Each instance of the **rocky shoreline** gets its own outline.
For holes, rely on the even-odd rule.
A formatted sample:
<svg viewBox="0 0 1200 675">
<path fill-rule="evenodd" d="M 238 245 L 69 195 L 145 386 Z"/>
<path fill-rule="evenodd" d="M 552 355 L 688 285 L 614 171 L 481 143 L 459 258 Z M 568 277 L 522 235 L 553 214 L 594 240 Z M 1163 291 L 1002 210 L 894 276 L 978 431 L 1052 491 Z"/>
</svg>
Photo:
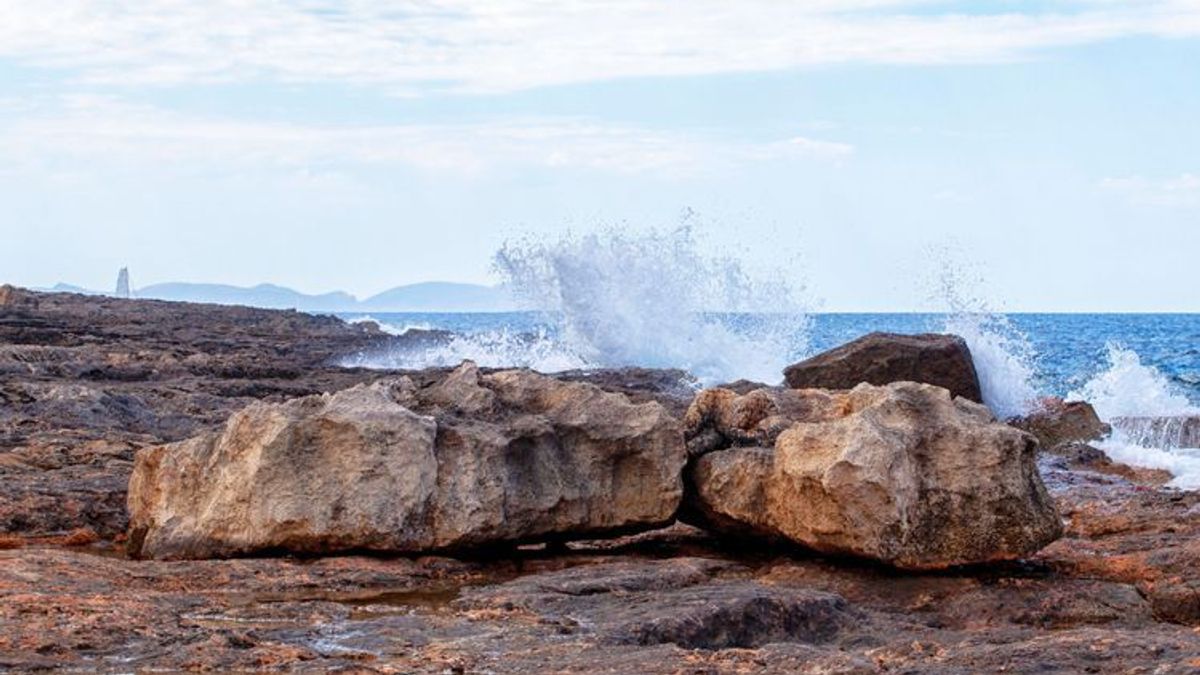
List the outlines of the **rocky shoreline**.
<svg viewBox="0 0 1200 675">
<path fill-rule="evenodd" d="M 349 354 L 391 349 L 428 335 L 388 336 L 373 327 L 292 312 L 30 292 L 2 286 L 0 306 L 0 668 L 9 670 L 294 669 L 399 672 L 1195 672 L 1200 669 L 1200 493 L 1164 489 L 1162 475 L 1113 463 L 1085 443 L 1097 430 L 1079 411 L 1056 409 L 1019 425 L 1033 436 L 985 419 L 981 405 L 939 397 L 934 386 L 876 383 L 819 401 L 743 382 L 694 402 L 681 373 L 637 369 L 541 376 L 443 369 L 401 374 L 332 366 Z M 224 560 L 133 560 L 125 553 L 132 532 L 126 502 L 136 460 L 221 433 L 233 416 L 251 414 L 246 429 L 292 424 L 304 446 L 346 447 L 327 422 L 347 409 L 391 414 L 363 439 L 395 425 L 393 404 L 436 421 L 427 447 L 443 464 L 430 466 L 429 481 L 403 482 L 356 494 L 323 534 L 288 530 L 261 545 L 166 558 L 253 553 Z M 849 541 L 806 529 L 792 510 L 759 522 L 717 488 L 684 495 L 683 475 L 726 475 L 708 486 L 769 483 L 754 474 L 761 454 L 837 459 L 836 433 L 893 437 L 897 408 L 942 425 L 913 427 L 911 441 L 884 443 L 877 457 L 912 457 L 913 448 L 961 444 L 1005 448 L 1036 436 L 1028 469 L 1045 491 L 1045 506 L 1013 463 L 1004 484 L 1032 501 L 1016 512 L 1012 494 L 983 495 L 971 519 L 945 525 L 943 512 L 929 512 L 924 531 L 957 532 L 958 549 L 929 553 L 907 534 L 880 548 L 881 535 Z M 466 487 L 494 484 L 495 471 L 468 472 L 455 447 L 541 438 L 528 451 L 560 472 L 526 485 L 524 472 L 503 478 L 527 499 L 472 500 Z M 913 363 L 937 357 L 936 383 L 972 396 L 953 343 L 896 352 L 878 371 L 887 380 L 913 378 Z M 869 339 L 788 373 L 790 382 L 848 390 L 863 379 L 846 361 L 880 346 Z M 637 490 L 614 497 L 595 471 L 613 443 L 625 448 Z M 807 504 L 858 524 L 866 510 L 853 490 L 809 496 Z M 1055 521 L 1030 530 L 1011 555 L 975 536 L 1045 519 L 1053 509 Z M 942 486 L 1004 465 L 977 454 L 978 465 L 920 468 Z M 358 387 L 372 401 L 309 410 L 325 394 Z M 920 485 L 877 473 L 893 493 L 916 495 L 903 513 L 930 502 Z M 355 486 L 335 482 L 286 503 L 310 506 Z M 374 523 L 324 557 L 323 543 L 350 523 Z M 772 537 L 728 538 L 711 522 L 717 515 L 740 532 L 770 530 Z M 218 526 L 247 518 L 235 490 Z M 194 498 L 155 501 L 157 523 L 180 522 L 162 514 Z M 424 533 L 409 549 L 380 535 L 401 530 Z M 228 532 L 209 526 L 186 541 L 230 541 Z M 677 507 L 688 498 L 702 516 L 671 524 Z M 790 480 L 833 470 L 792 461 Z M 371 475 L 387 474 L 387 454 L 368 453 Z M 269 484 L 291 495 L 285 462 Z M 404 510 L 420 516 L 399 526 L 378 519 Z M 760 499 L 778 504 L 792 488 L 774 486 Z M 1004 512 L 1011 525 L 979 524 L 984 515 Z M 904 533 L 882 515 L 875 533 Z M 907 560 L 939 572 L 901 571 Z M 673 424 L 680 433 L 678 450 L 667 449 Z M 282 502 L 261 504 L 257 523 Z"/>
</svg>

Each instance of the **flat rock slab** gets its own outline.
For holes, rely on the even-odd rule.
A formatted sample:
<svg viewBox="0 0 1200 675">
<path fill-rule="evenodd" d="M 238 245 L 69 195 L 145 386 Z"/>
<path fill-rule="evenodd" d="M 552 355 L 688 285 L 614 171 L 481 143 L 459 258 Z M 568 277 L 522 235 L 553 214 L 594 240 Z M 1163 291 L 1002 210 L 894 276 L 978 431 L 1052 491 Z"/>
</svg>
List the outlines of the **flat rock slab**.
<svg viewBox="0 0 1200 675">
<path fill-rule="evenodd" d="M 1200 636 L 1190 627 L 1156 620 L 1142 596 L 1127 583 L 1059 577 L 1045 570 L 1014 568 L 982 574 L 898 575 L 885 569 L 700 547 L 695 540 L 679 551 L 673 530 L 630 537 L 616 554 L 591 549 L 462 560 L 438 557 L 387 559 L 355 556 L 299 561 L 282 558 L 161 562 L 125 560 L 105 551 L 27 548 L 0 552 L 0 667 L 22 672 L 35 669 L 116 670 L 354 670 L 372 672 L 571 672 L 642 673 L 715 672 L 821 673 L 834 672 L 1071 672 L 1083 665 L 1107 673 L 1151 667 L 1167 672 L 1189 672 L 1200 660 Z"/>
<path fill-rule="evenodd" d="M 774 642 L 830 643 L 852 628 L 863 629 L 864 615 L 836 594 L 801 588 L 781 588 L 746 579 L 716 577 L 738 571 L 740 566 L 709 559 L 680 558 L 666 561 L 614 563 L 577 568 L 521 579 L 494 587 L 469 591 L 455 605 L 461 608 L 492 607 L 533 612 L 541 621 L 558 623 L 593 635 L 601 642 L 645 646 L 669 643 L 688 649 L 756 648 Z"/>
</svg>

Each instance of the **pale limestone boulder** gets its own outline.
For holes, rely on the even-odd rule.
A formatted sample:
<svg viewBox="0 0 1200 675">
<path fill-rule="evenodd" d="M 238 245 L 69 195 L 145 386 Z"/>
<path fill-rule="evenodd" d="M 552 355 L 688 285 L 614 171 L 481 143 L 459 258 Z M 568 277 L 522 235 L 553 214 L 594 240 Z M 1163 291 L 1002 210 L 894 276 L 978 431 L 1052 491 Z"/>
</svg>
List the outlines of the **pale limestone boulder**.
<svg viewBox="0 0 1200 675">
<path fill-rule="evenodd" d="M 901 382 L 882 386 L 862 384 L 849 391 L 798 390 L 786 393 L 761 390 L 741 397 L 709 393 L 700 396 L 689 413 L 687 433 L 694 440 L 715 433 L 725 439 L 736 439 L 740 432 L 748 443 L 770 442 L 766 447 L 723 441 L 720 449 L 699 457 L 688 472 L 690 492 L 684 517 L 698 524 L 732 534 L 785 539 L 821 552 L 867 557 L 905 569 L 932 569 L 1028 556 L 1062 535 L 1062 524 L 1035 468 L 1036 440 L 1028 434 L 997 422 L 987 408 L 930 385 Z M 782 431 L 780 417 L 789 421 Z"/>
<path fill-rule="evenodd" d="M 139 452 L 129 490 L 130 552 L 137 557 L 168 558 L 222 557 L 272 551 L 319 553 L 350 550 L 417 552 L 629 532 L 669 524 L 681 500 L 685 455 L 680 427 L 658 403 L 631 404 L 624 395 L 608 393 L 585 383 L 565 383 L 528 371 L 504 371 L 483 376 L 472 363 L 467 364 L 422 388 L 404 377 L 280 404 L 257 403 L 233 415 L 221 431 Z"/>
</svg>

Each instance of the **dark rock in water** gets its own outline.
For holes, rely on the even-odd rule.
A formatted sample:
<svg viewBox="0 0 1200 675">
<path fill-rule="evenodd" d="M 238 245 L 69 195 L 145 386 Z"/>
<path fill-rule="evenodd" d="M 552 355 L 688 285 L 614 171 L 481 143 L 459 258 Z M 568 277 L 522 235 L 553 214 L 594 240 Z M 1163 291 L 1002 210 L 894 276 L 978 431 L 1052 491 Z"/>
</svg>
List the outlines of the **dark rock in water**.
<svg viewBox="0 0 1200 675">
<path fill-rule="evenodd" d="M 422 354 L 430 354 L 451 344 L 459 336 L 452 331 L 441 329 L 410 328 L 398 335 L 386 334 L 375 321 L 358 321 L 354 326 L 378 338 L 367 346 L 356 351 L 344 354 L 334 362 L 338 365 L 349 368 L 364 367 L 379 370 L 404 369 L 414 360 L 419 360 Z"/>
<path fill-rule="evenodd" d="M 1035 468 L 1036 442 L 1032 436 L 996 421 L 984 406 L 951 396 L 944 388 L 900 381 L 883 387 L 861 384 L 849 391 L 795 390 L 762 390 L 741 396 L 719 390 L 703 391 L 685 417 L 685 435 L 693 443 L 692 456 L 700 455 L 689 468 L 686 516 L 699 515 L 694 524 L 740 535 L 752 533 L 789 540 L 818 551 L 867 557 L 902 568 L 928 569 L 1019 558 L 1034 553 L 1061 535 L 1061 523 Z M 695 439 L 715 437 L 717 449 L 702 455 L 694 446 Z M 755 447 L 729 447 L 744 439 Z"/>
<path fill-rule="evenodd" d="M 1080 442 L 1084 443 L 1105 438 L 1111 433 L 1112 428 L 1100 420 L 1094 408 L 1088 402 L 1076 401 L 1067 402 L 1060 398 L 1050 397 L 1040 401 L 1038 407 L 1027 415 L 1009 420 L 1009 424 L 1028 432 L 1037 437 L 1043 449 L 1051 449 L 1063 443 Z"/>
<path fill-rule="evenodd" d="M 405 377 L 274 405 L 256 404 L 234 415 L 224 428 L 177 444 L 141 450 L 130 484 L 131 553 L 138 557 L 173 558 L 221 557 L 267 551 L 325 553 L 357 549 L 396 552 L 441 550 L 652 529 L 670 523 L 682 496 L 683 439 L 678 423 L 657 403 L 632 404 L 626 397 L 583 383 L 563 382 L 529 371 L 500 371 L 484 375 L 469 361 L 437 383 L 421 388 Z"/>
<path fill-rule="evenodd" d="M 785 382 L 790 388 L 850 389 L 860 383 L 879 385 L 900 381 L 910 381 L 936 385 L 947 389 L 953 394 L 981 404 L 982 398 L 978 377 L 966 342 L 958 336 L 938 334 L 908 335 L 876 332 L 866 335 L 851 342 L 788 367 L 784 370 Z"/>
<path fill-rule="evenodd" d="M 1124 439 L 1145 447 L 1164 448 L 1200 448 L 1200 414 L 1191 416 L 1119 417 L 1112 419 L 1113 426 L 1120 431 Z"/>
</svg>

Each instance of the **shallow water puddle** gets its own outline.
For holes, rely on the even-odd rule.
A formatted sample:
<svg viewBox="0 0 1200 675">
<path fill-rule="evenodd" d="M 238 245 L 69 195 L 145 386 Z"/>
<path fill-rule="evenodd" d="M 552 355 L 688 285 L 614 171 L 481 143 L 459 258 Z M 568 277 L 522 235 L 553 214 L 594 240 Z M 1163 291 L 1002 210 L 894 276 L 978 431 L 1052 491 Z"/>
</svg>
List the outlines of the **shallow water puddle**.
<svg viewBox="0 0 1200 675">
<path fill-rule="evenodd" d="M 440 587 L 380 592 L 368 597 L 333 600 L 351 608 L 349 620 L 365 620 L 388 614 L 409 613 L 415 610 L 437 611 L 446 609 L 455 600 L 459 598 L 464 587 L 471 584 L 460 584 Z"/>
</svg>

